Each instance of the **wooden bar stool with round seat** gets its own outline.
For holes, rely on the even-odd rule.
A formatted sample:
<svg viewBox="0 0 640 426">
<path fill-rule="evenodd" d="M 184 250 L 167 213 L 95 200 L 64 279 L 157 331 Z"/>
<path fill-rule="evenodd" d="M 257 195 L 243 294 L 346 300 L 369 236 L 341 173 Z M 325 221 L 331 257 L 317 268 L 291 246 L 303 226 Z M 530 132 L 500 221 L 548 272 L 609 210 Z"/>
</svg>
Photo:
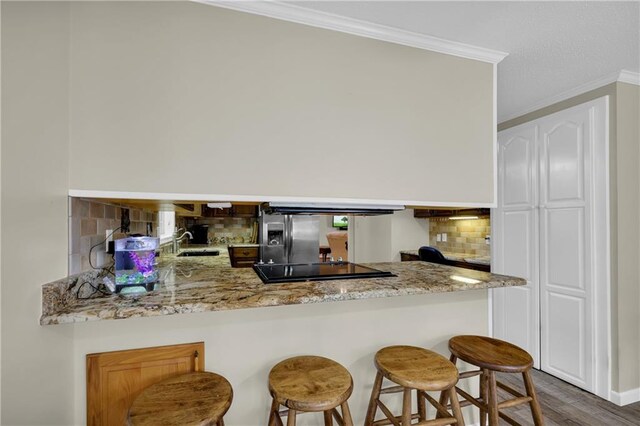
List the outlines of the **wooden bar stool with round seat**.
<svg viewBox="0 0 640 426">
<path fill-rule="evenodd" d="M 501 340 L 483 336 L 464 335 L 452 337 L 449 341 L 449 349 L 452 354 L 450 360 L 455 364 L 458 358 L 481 369 L 460 373 L 460 379 L 480 375 L 480 398 L 475 398 L 457 386 L 456 392 L 463 397 L 462 406 L 473 404 L 480 409 L 480 425 L 485 425 L 488 413 L 490 426 L 497 426 L 500 417 L 512 425 L 518 425 L 518 423 L 500 410 L 523 404 L 530 404 L 533 419 L 536 426 L 542 426 L 544 422 L 541 410 L 530 373 L 533 364 L 533 360 L 529 353 L 515 345 Z M 496 380 L 496 372 L 513 373 L 521 373 L 525 384 L 526 395 Z M 515 397 L 498 403 L 497 392 L 498 387 L 511 394 Z M 447 400 L 442 398 L 440 402 L 445 405 Z"/>
<path fill-rule="evenodd" d="M 350 373 L 340 364 L 327 358 L 316 356 L 297 356 L 283 361 L 274 366 L 269 373 L 269 390 L 272 397 L 272 404 L 269 417 L 269 426 L 283 426 L 282 416 L 287 416 L 287 426 L 295 426 L 297 414 L 303 412 L 323 412 L 325 426 L 332 426 L 334 417 L 340 426 L 354 426 L 347 401 L 353 391 L 353 382 Z M 280 405 L 285 406 L 288 410 L 280 411 Z M 342 415 L 337 410 L 338 405 L 341 409 Z"/>
<path fill-rule="evenodd" d="M 431 425 L 436 426 L 453 424 L 464 426 L 463 418 L 455 390 L 455 386 L 458 380 L 458 372 L 454 365 L 444 357 L 436 353 L 426 349 L 410 346 L 391 346 L 379 350 L 375 356 L 375 365 L 378 371 L 375 380 L 365 421 L 365 426 L 374 426 L 392 424 L 396 426 L 410 426 L 413 419 L 418 419 L 417 425 Z M 394 416 L 387 406 L 380 400 L 380 394 L 403 392 L 403 407 L 401 416 Z M 429 395 L 427 391 L 439 391 L 443 395 L 447 395 L 451 402 L 452 413 L 442 404 Z M 426 417 L 426 400 L 437 410 L 438 418 L 428 420 Z M 416 390 L 417 413 L 413 413 L 411 404 L 412 390 Z M 398 385 L 382 389 L 384 377 Z M 375 421 L 375 417 L 378 407 L 387 419 Z"/>
<path fill-rule="evenodd" d="M 226 379 L 218 374 L 207 372 L 194 372 L 173 377 L 150 386 L 144 390 L 134 401 L 129 411 L 128 418 L 128 424 L 134 426 L 178 425 L 182 426 L 193 425 L 207 425 L 224 426 L 223 417 L 231 405 L 233 394 L 232 387 Z"/>
</svg>

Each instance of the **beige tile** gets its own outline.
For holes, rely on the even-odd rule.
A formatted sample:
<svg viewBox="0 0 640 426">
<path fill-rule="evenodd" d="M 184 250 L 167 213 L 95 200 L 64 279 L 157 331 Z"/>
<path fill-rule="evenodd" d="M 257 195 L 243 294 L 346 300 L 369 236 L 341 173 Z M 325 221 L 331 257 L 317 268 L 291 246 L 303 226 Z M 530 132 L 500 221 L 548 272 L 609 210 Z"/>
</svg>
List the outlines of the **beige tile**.
<svg viewBox="0 0 640 426">
<path fill-rule="evenodd" d="M 79 254 L 73 254 L 68 257 L 68 275 L 73 275 L 82 272 L 82 268 L 81 255 Z"/>
<path fill-rule="evenodd" d="M 69 247 L 69 254 L 80 254 L 80 249 L 81 225 L 80 227 L 81 219 L 77 218 L 69 217 L 69 226 L 68 231 L 69 239 L 68 243 Z"/>
<path fill-rule="evenodd" d="M 116 218 L 115 213 L 116 215 L 116 207 L 111 205 L 105 205 L 104 208 L 104 217 L 107 219 L 114 219 Z"/>
<path fill-rule="evenodd" d="M 87 256 L 82 256 L 81 259 L 81 272 L 83 272 L 88 271 L 92 269 L 89 263 L 88 258 Z"/>
<path fill-rule="evenodd" d="M 130 219 L 133 221 L 137 221 L 141 220 L 141 211 L 137 209 L 131 209 L 130 212 Z"/>
<path fill-rule="evenodd" d="M 93 218 L 104 218 L 105 211 L 104 210 L 104 204 L 102 204 L 93 202 L 91 203 L 90 204 L 90 217 Z"/>
<path fill-rule="evenodd" d="M 89 202 L 75 197 L 71 197 L 71 210 L 70 214 L 72 217 L 83 218 L 89 217 Z"/>
<path fill-rule="evenodd" d="M 97 223 L 96 219 L 81 219 L 81 236 L 94 235 L 97 233 Z"/>
</svg>

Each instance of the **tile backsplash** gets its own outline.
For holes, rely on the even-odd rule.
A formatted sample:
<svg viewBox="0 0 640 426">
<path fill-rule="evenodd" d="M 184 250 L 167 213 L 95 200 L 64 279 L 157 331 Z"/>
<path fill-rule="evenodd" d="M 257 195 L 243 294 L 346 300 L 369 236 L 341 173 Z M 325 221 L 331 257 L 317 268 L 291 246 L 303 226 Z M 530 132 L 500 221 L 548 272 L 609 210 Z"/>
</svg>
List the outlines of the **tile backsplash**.
<svg viewBox="0 0 640 426">
<path fill-rule="evenodd" d="M 183 226 L 189 229 L 194 225 L 208 225 L 208 239 L 212 245 L 224 245 L 232 243 L 251 243 L 255 242 L 254 227 L 257 222 L 257 218 L 233 217 L 226 217 L 224 218 L 200 218 L 196 219 L 190 218 L 186 218 Z"/>
<path fill-rule="evenodd" d="M 136 208 L 87 200 L 73 197 L 69 197 L 69 240 L 68 265 L 69 275 L 85 272 L 92 269 L 89 260 L 89 253 L 92 246 L 101 242 L 105 239 L 107 230 L 114 230 L 120 226 L 122 210 L 128 208 L 130 221 L 130 232 L 147 235 L 149 227 L 154 233 L 158 222 L 157 213 Z M 94 266 L 98 267 L 111 263 L 111 256 L 106 253 L 104 244 L 99 244 L 91 253 L 91 262 Z"/>
<path fill-rule="evenodd" d="M 481 256 L 490 256 L 490 245 L 486 244 L 485 237 L 491 234 L 490 223 L 489 217 L 480 217 L 482 218 L 467 220 L 450 220 L 446 218 L 429 218 L 429 233 L 430 245 L 437 248 L 442 251 L 476 255 Z M 442 234 L 447 233 L 447 242 L 437 241 L 437 234 Z"/>
</svg>

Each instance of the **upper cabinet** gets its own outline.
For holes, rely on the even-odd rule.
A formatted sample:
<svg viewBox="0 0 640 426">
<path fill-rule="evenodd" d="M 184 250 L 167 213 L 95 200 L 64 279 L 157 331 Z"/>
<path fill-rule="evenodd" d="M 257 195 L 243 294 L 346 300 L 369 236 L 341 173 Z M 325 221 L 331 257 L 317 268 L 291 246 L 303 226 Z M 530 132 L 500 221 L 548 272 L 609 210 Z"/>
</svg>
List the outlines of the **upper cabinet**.
<svg viewBox="0 0 640 426">
<path fill-rule="evenodd" d="M 435 209 L 430 209 L 426 208 L 424 209 L 414 209 L 414 217 L 419 218 L 444 217 L 458 217 L 463 216 L 476 217 L 486 217 L 490 215 L 490 209 L 485 208 L 471 209 L 441 209 L 443 208 Z"/>
<path fill-rule="evenodd" d="M 202 205 L 202 216 L 205 217 L 223 218 L 228 217 L 242 217 L 251 218 L 258 217 L 259 208 L 258 205 L 241 205 L 233 204 L 231 208 L 212 208 Z"/>
</svg>

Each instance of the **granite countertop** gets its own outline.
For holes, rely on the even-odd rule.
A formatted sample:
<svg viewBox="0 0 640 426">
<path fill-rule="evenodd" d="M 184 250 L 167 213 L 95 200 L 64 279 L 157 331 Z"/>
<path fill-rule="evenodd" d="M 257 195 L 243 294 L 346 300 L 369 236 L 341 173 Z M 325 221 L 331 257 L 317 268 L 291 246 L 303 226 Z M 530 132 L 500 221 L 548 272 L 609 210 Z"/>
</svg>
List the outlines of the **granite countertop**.
<svg viewBox="0 0 640 426">
<path fill-rule="evenodd" d="M 131 292 L 114 295 L 99 295 L 86 299 L 78 299 L 78 288 L 84 281 L 95 283 L 101 280 L 104 272 L 94 271 L 65 278 L 42 286 L 43 309 L 39 324 L 44 325 L 153 316 L 298 304 L 424 294 L 525 285 L 524 279 L 417 261 L 412 262 L 370 263 L 364 265 L 394 273 L 398 277 L 382 278 L 335 280 L 274 284 L 264 285 L 252 268 L 229 268 L 228 256 L 198 257 L 177 257 L 173 255 L 164 255 L 159 260 L 161 282 L 149 293 L 140 288 L 130 288 Z M 81 295 L 91 288 L 84 285 Z"/>
<path fill-rule="evenodd" d="M 443 256 L 448 260 L 464 262 L 490 266 L 491 264 L 491 260 L 490 256 L 467 254 L 451 252 L 446 251 L 442 251 Z M 399 252 L 401 253 L 418 256 L 419 255 L 418 250 L 403 250 Z"/>
</svg>

